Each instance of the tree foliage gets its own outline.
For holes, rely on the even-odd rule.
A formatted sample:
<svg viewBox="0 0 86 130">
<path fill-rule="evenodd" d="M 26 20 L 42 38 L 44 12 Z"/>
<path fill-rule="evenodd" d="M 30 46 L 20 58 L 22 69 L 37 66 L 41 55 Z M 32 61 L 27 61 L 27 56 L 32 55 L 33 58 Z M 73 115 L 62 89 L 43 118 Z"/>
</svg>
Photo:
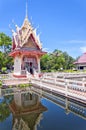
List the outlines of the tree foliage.
<svg viewBox="0 0 86 130">
<path fill-rule="evenodd" d="M 3 33 L 0 33 L 0 50 L 5 53 L 8 53 L 11 49 L 11 45 L 12 41 L 10 37 Z"/>
<path fill-rule="evenodd" d="M 56 49 L 52 52 L 54 53 L 49 53 L 45 55 L 41 58 L 41 67 L 42 71 L 48 71 L 46 72 L 56 71 L 61 70 L 59 71 L 63 70 L 72 69 L 74 66 L 73 62 L 75 61 L 74 58 L 73 58 L 66 53 L 68 52 L 63 52 L 59 50 Z"/>
<path fill-rule="evenodd" d="M 8 106 L 12 101 L 13 100 L 13 96 L 11 95 L 9 96 L 5 96 L 2 100 L 2 102 L 0 102 L 0 122 L 4 122 L 3 121 L 7 119 L 5 118 L 8 118 L 10 114 L 10 110 Z"/>
<path fill-rule="evenodd" d="M 10 69 L 13 63 L 12 59 L 13 58 L 9 57 L 9 52 L 11 51 L 11 47 L 12 41 L 10 37 L 3 33 L 0 33 L 0 73 L 2 70 L 4 66 L 6 69 Z"/>
</svg>

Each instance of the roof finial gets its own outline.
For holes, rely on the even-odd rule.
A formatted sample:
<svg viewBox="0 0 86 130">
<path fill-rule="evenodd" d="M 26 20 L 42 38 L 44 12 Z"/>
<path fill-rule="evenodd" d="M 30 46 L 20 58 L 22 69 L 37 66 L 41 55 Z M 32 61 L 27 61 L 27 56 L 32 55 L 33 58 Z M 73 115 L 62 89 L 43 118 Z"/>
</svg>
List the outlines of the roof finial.
<svg viewBox="0 0 86 130">
<path fill-rule="evenodd" d="M 28 18 L 28 12 L 27 1 L 26 2 L 26 18 Z"/>
</svg>

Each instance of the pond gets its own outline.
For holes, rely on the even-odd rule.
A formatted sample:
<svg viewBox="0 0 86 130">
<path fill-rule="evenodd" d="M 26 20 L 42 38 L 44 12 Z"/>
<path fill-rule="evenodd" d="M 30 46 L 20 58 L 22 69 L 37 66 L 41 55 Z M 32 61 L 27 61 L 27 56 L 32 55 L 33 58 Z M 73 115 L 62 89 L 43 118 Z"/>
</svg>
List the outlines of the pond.
<svg viewBox="0 0 86 130">
<path fill-rule="evenodd" d="M 6 95 L 0 98 L 0 130 L 86 130 L 86 105 L 64 97 L 55 93 L 52 93 L 44 91 L 40 89 L 40 90 L 36 88 L 31 88 L 31 90 L 29 91 L 23 91 L 14 93 L 14 95 L 10 95 L 6 96 Z"/>
</svg>

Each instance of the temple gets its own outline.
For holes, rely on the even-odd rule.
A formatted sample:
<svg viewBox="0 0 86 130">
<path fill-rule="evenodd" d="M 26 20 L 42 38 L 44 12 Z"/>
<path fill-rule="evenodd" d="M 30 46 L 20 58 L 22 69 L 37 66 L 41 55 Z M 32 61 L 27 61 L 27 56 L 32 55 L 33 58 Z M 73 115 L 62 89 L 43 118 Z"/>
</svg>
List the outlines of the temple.
<svg viewBox="0 0 86 130">
<path fill-rule="evenodd" d="M 27 93 L 16 93 L 14 94 L 14 98 L 13 100 L 9 106 L 11 111 L 13 114 L 13 126 L 12 130 L 37 130 L 37 126 L 39 125 L 41 120 L 42 120 L 43 116 L 43 112 L 47 111 L 47 108 L 45 106 L 44 107 L 40 101 L 40 97 L 35 94 Z"/>
<path fill-rule="evenodd" d="M 76 67 L 76 70 L 86 70 L 86 53 L 83 53 L 74 63 Z"/>
<path fill-rule="evenodd" d="M 37 36 L 36 29 L 34 29 L 28 19 L 27 12 L 22 26 L 21 27 L 21 28 L 16 25 L 15 24 L 16 28 L 16 31 L 12 30 L 12 50 L 9 55 L 12 57 L 13 57 L 14 61 L 14 71 L 13 75 L 16 77 L 26 77 L 27 73 L 27 72 L 33 75 L 41 73 L 40 72 L 40 58 L 45 54 L 47 53 L 42 51 L 42 47 L 39 36 L 38 34 Z"/>
</svg>

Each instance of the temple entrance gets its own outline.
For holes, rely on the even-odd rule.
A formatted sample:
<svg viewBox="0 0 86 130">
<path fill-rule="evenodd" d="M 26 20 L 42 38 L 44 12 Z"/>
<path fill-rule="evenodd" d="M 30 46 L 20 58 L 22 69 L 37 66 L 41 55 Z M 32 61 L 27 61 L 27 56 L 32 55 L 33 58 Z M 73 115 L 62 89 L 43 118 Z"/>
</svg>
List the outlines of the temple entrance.
<svg viewBox="0 0 86 130">
<path fill-rule="evenodd" d="M 26 65 L 25 66 L 27 67 L 25 67 L 30 74 L 34 74 L 33 67 L 33 63 L 31 62 L 27 62 L 25 63 Z"/>
<path fill-rule="evenodd" d="M 38 65 L 36 57 L 30 57 L 24 56 L 22 62 L 22 69 L 27 70 L 30 74 L 34 75 L 37 71 L 38 73 Z"/>
<path fill-rule="evenodd" d="M 29 71 L 32 75 L 33 73 L 33 64 L 34 63 L 30 62 L 30 71 Z"/>
</svg>

